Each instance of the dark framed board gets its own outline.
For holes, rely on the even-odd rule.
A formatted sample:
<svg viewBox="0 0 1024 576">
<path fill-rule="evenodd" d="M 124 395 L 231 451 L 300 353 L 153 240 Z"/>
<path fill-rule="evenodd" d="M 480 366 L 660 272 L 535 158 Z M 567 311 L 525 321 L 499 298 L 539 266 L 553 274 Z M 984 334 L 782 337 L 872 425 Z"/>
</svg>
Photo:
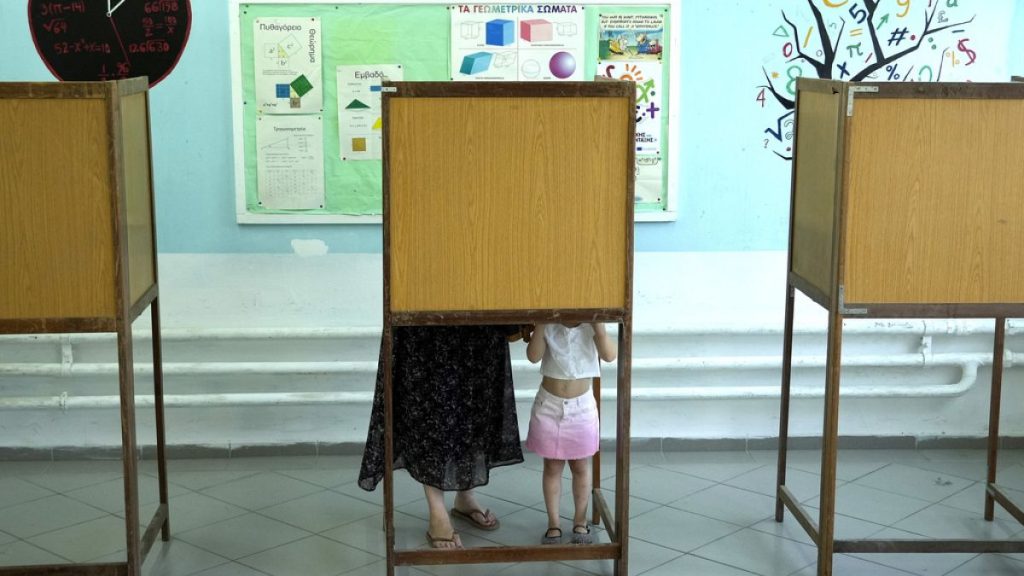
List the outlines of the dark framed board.
<svg viewBox="0 0 1024 576">
<path fill-rule="evenodd" d="M 187 44 L 191 23 L 191 0 L 76 0 L 70 1 L 28 0 L 28 20 L 35 48 L 46 66 L 56 78 L 66 81 L 106 81 L 141 76 L 148 76 L 150 88 L 160 82 L 174 69 Z"/>
</svg>

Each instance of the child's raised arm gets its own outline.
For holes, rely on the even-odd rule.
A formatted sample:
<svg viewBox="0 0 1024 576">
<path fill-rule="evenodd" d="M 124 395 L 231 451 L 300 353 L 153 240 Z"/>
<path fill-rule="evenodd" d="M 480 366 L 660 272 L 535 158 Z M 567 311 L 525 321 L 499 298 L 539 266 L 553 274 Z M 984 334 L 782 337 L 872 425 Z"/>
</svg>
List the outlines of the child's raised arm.
<svg viewBox="0 0 1024 576">
<path fill-rule="evenodd" d="M 600 359 L 606 362 L 611 362 L 615 360 L 617 356 L 617 346 L 612 342 L 607 333 L 604 323 L 592 323 L 591 325 L 594 331 L 594 339 Z"/>
<path fill-rule="evenodd" d="M 537 324 L 534 328 L 534 330 L 526 350 L 527 359 L 532 363 L 537 363 L 542 359 L 546 350 L 546 343 L 544 335 L 545 329 L 545 324 Z"/>
</svg>

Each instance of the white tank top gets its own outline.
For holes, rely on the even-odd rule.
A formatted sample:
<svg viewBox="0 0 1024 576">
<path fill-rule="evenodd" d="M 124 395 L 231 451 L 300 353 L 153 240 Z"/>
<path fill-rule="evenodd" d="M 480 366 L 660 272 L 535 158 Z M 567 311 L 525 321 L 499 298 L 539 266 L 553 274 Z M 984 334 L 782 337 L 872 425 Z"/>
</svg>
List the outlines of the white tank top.
<svg viewBox="0 0 1024 576">
<path fill-rule="evenodd" d="M 583 323 L 571 329 L 560 324 L 546 324 L 543 336 L 546 342 L 546 349 L 540 367 L 541 375 L 564 380 L 572 380 L 583 378 L 600 376 L 599 358 L 594 338 L 594 330 L 590 324 Z"/>
</svg>

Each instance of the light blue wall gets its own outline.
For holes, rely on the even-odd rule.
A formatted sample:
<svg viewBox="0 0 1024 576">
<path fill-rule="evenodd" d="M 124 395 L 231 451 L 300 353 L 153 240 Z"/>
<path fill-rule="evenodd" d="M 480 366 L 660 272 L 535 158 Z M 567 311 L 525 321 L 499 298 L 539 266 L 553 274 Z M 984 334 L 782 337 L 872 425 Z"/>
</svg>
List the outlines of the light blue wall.
<svg viewBox="0 0 1024 576">
<path fill-rule="evenodd" d="M 724 251 L 779 250 L 786 248 L 789 165 L 760 149 L 757 135 L 765 120 L 765 112 L 752 104 L 763 55 L 745 40 L 765 36 L 765 10 L 752 0 L 683 0 L 681 92 L 679 99 L 681 146 L 672 156 L 679 165 L 679 221 L 668 223 L 641 223 L 636 226 L 636 248 L 641 251 Z M 193 27 L 187 50 L 175 71 L 151 93 L 159 244 L 161 252 L 229 253 L 289 252 L 292 239 L 321 239 L 332 252 L 375 252 L 381 249 L 380 227 L 371 225 L 245 226 L 235 223 L 230 71 L 227 2 L 211 0 L 193 0 Z M 0 81 L 48 81 L 53 79 L 36 54 L 28 29 L 24 1 L 2 0 L 0 10 Z M 1010 45 L 1010 72 L 1024 75 L 1024 10 L 1019 5 L 1014 14 Z"/>
</svg>

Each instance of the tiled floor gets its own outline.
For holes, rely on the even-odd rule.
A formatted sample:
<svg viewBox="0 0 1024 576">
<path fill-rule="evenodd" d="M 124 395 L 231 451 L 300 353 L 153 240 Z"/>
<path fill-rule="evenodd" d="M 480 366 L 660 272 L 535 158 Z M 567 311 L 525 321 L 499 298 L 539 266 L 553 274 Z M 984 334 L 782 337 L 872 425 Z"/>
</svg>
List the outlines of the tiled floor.
<svg viewBox="0 0 1024 576">
<path fill-rule="evenodd" d="M 369 494 L 355 486 L 359 457 L 296 457 L 174 461 L 170 462 L 172 541 L 155 545 L 144 567 L 147 576 L 360 575 L 384 574 L 381 489 Z M 816 551 L 790 514 L 781 525 L 774 521 L 775 456 L 774 452 L 636 453 L 632 457 L 630 573 L 648 576 L 689 575 L 712 576 L 814 576 Z M 981 518 L 985 456 L 983 451 L 849 451 L 840 452 L 837 529 L 842 538 L 1024 538 L 1024 528 L 1000 510 L 991 524 Z M 0 566 L 37 563 L 115 561 L 124 558 L 120 468 L 118 462 L 1 463 L 0 468 Z M 468 547 L 535 543 L 546 525 L 540 486 L 540 462 L 531 458 L 523 465 L 496 470 L 489 485 L 477 489 L 481 500 L 499 515 L 503 526 L 493 533 L 457 525 Z M 874 554 L 835 557 L 835 575 L 1024 575 L 1024 555 Z M 409 575 L 539 575 L 564 576 L 613 573 L 610 561 L 571 563 L 442 566 L 398 570 Z M 425 508 L 421 487 L 399 472 L 396 490 L 396 523 L 400 547 L 424 546 Z M 817 452 L 790 452 L 789 487 L 816 514 L 819 486 Z M 1024 451 L 1001 452 L 999 482 L 1024 505 Z M 151 462 L 145 462 L 140 491 L 147 520 L 157 500 Z M 613 469 L 606 465 L 602 471 L 606 488 L 614 487 Z"/>
</svg>

